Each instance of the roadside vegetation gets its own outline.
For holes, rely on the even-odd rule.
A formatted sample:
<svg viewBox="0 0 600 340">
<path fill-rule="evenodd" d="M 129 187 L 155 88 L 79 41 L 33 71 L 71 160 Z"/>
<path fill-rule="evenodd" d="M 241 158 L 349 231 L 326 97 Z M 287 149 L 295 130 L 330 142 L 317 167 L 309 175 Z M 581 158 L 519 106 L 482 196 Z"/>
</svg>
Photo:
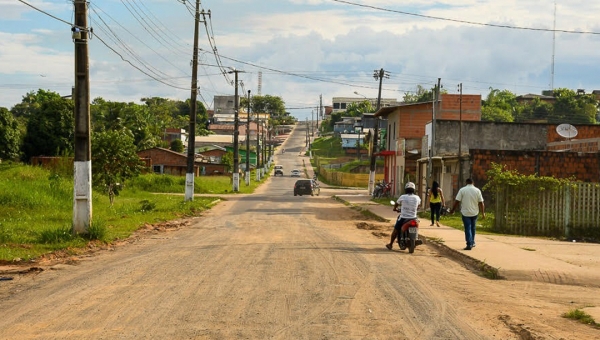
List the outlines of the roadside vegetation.
<svg viewBox="0 0 600 340">
<path fill-rule="evenodd" d="M 583 311 L 579 309 L 575 309 L 561 315 L 565 318 L 576 320 L 581 323 L 593 326 L 594 327 L 600 329 L 600 323 L 598 323 L 594 320 L 592 316 Z"/>
<path fill-rule="evenodd" d="M 73 176 L 64 175 L 34 166 L 0 163 L 0 262 L 16 262 L 33 260 L 45 254 L 60 250 L 74 253 L 89 246 L 90 241 L 104 244 L 129 237 L 134 232 L 144 225 L 159 223 L 185 217 L 195 216 L 207 209 L 219 198 L 215 197 L 195 197 L 192 202 L 184 202 L 185 178 L 166 175 L 144 174 L 126 181 L 112 205 L 106 192 L 94 190 L 92 196 L 93 220 L 88 235 L 72 235 L 71 230 L 73 211 Z M 195 178 L 195 193 L 216 195 L 231 193 L 232 187 L 229 176 L 208 176 Z M 250 186 L 246 186 L 244 180 L 240 184 L 240 193 L 251 193 L 260 183 L 252 180 Z"/>
</svg>

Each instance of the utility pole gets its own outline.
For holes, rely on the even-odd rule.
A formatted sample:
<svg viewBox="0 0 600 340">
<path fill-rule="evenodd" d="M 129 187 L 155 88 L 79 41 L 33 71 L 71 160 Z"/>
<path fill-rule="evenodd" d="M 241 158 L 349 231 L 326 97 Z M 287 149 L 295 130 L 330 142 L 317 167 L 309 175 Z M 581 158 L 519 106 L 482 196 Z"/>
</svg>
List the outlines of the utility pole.
<svg viewBox="0 0 600 340">
<path fill-rule="evenodd" d="M 191 93 L 190 106 L 189 131 L 188 136 L 187 164 L 185 190 L 185 201 L 193 201 L 194 193 L 195 163 L 195 135 L 196 127 L 197 105 L 197 76 L 198 54 L 198 42 L 200 14 L 199 10 L 200 4 L 200 0 L 196 0 L 195 19 L 194 41 L 192 67 Z"/>
<path fill-rule="evenodd" d="M 74 21 L 73 34 L 75 61 L 75 92 L 73 97 L 75 109 L 74 164 L 74 194 L 72 234 L 87 234 L 91 225 L 92 211 L 92 184 L 90 122 L 90 113 L 89 62 L 88 41 L 89 35 L 87 21 L 87 10 L 88 2 L 84 0 L 74 0 Z"/>
<path fill-rule="evenodd" d="M 245 177 L 247 187 L 250 183 L 250 98 L 251 90 L 248 90 L 248 94 L 247 115 L 246 140 L 246 173 Z"/>
<path fill-rule="evenodd" d="M 459 171 L 458 178 L 459 187 L 461 186 L 463 182 L 462 177 L 463 177 L 462 170 L 462 93 L 463 95 L 462 83 L 460 83 L 459 86 L 459 135 L 458 156 L 458 167 Z"/>
<path fill-rule="evenodd" d="M 235 74 L 234 86 L 235 90 L 234 96 L 235 106 L 234 120 L 233 147 L 233 172 L 232 176 L 233 188 L 233 192 L 239 192 L 239 111 L 238 88 L 238 76 L 239 70 L 234 69 L 230 72 Z"/>
<path fill-rule="evenodd" d="M 429 147 L 428 174 L 426 184 L 427 182 L 427 189 L 429 188 L 432 181 L 433 170 L 432 157 L 435 156 L 435 150 L 436 128 L 436 117 L 437 117 L 440 104 L 439 99 L 440 96 L 441 78 L 438 78 L 437 85 L 435 86 L 435 90 L 433 94 L 434 98 L 432 104 L 432 129 L 431 144 Z"/>
<path fill-rule="evenodd" d="M 373 193 L 374 188 L 376 168 L 376 156 L 378 143 L 379 125 L 379 118 L 374 116 L 375 120 L 375 124 L 374 131 L 372 148 L 371 152 L 370 169 L 368 188 L 369 195 Z M 374 78 L 379 81 L 379 86 L 377 103 L 376 112 L 380 110 L 381 104 L 381 100 L 382 82 L 383 78 L 389 78 L 389 73 L 382 68 L 379 70 L 374 70 Z"/>
<path fill-rule="evenodd" d="M 262 132 L 262 142 L 264 150 L 262 154 L 262 166 L 266 175 L 266 155 L 267 147 L 265 139 L 265 130 L 263 127 Z"/>
<path fill-rule="evenodd" d="M 263 150 L 260 150 L 260 131 L 262 126 L 261 125 L 260 120 L 258 114 L 257 115 L 257 121 L 256 148 L 256 181 L 260 181 L 261 176 L 260 163 L 260 152 Z"/>
<path fill-rule="evenodd" d="M 307 128 L 306 135 L 306 140 L 305 145 L 308 149 L 309 143 L 309 131 L 310 129 L 308 123 L 308 118 L 306 118 L 306 124 Z"/>
</svg>

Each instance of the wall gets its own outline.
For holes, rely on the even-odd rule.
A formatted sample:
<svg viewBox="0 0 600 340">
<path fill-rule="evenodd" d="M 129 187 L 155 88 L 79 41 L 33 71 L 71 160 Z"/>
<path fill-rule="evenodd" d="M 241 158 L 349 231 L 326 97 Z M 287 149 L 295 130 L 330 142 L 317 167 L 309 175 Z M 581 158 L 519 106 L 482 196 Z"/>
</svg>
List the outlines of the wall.
<svg viewBox="0 0 600 340">
<path fill-rule="evenodd" d="M 466 154 L 471 148 L 475 149 L 492 150 L 545 150 L 548 133 L 548 125 L 542 124 L 526 124 L 483 122 L 476 122 L 462 121 L 462 153 Z M 435 149 L 436 151 L 435 156 L 454 155 L 458 155 L 458 145 L 460 137 L 460 122 L 452 120 L 438 120 L 436 123 L 436 142 Z"/>
<path fill-rule="evenodd" d="M 471 150 L 470 155 L 472 162 L 471 175 L 478 187 L 482 187 L 487 181 L 486 171 L 490 169 L 492 162 L 505 165 L 511 170 L 515 170 L 524 175 L 531 175 L 536 173 L 540 176 L 548 176 L 558 178 L 570 178 L 573 176 L 576 180 L 586 182 L 600 182 L 600 153 L 553 152 L 549 151 L 529 151 L 485 150 Z"/>
</svg>

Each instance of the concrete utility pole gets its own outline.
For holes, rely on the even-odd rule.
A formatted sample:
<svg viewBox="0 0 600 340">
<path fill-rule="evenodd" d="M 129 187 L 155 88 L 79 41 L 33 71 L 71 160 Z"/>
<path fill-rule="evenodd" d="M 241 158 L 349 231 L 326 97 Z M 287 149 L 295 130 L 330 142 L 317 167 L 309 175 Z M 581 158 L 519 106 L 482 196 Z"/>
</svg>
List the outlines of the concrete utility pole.
<svg viewBox="0 0 600 340">
<path fill-rule="evenodd" d="M 246 172 L 245 179 L 246 185 L 249 186 L 250 184 L 250 98 L 251 90 L 248 90 L 248 94 L 247 115 L 246 138 L 246 169 L 245 174 Z"/>
<path fill-rule="evenodd" d="M 257 115 L 256 123 L 257 121 L 256 145 L 256 181 L 260 181 L 261 177 L 260 162 L 260 151 L 261 153 L 260 146 L 260 140 L 259 135 L 260 137 L 260 131 L 262 127 L 260 121 L 258 114 Z"/>
<path fill-rule="evenodd" d="M 198 55 L 198 43 L 200 14 L 199 10 L 200 4 L 200 0 L 196 0 L 195 19 L 194 41 L 193 54 L 192 69 L 191 92 L 190 109 L 189 126 L 188 139 L 187 162 L 185 192 L 185 201 L 193 201 L 194 195 L 195 162 L 195 135 L 196 127 L 197 105 L 197 77 Z"/>
<path fill-rule="evenodd" d="M 376 155 L 378 147 L 379 122 L 379 118 L 375 116 L 375 124 L 374 131 L 372 148 L 371 152 L 370 169 L 368 188 L 369 195 L 373 193 L 374 188 L 376 168 Z M 389 73 L 382 68 L 382 69 L 374 71 L 374 78 L 379 80 L 379 86 L 377 104 L 376 108 L 376 112 L 380 110 L 381 104 L 381 100 L 382 82 L 383 78 L 389 78 Z"/>
<path fill-rule="evenodd" d="M 91 225 L 92 211 L 92 178 L 90 123 L 90 112 L 89 65 L 88 42 L 89 35 L 87 23 L 87 12 L 88 0 L 74 0 L 74 26 L 72 30 L 73 35 L 75 60 L 75 89 L 73 98 L 75 108 L 74 165 L 74 196 L 72 230 L 72 234 L 87 234 Z"/>
<path fill-rule="evenodd" d="M 238 76 L 239 70 L 233 69 L 230 73 L 234 73 L 235 75 L 234 85 L 235 89 L 234 99 L 235 103 L 234 123 L 233 144 L 233 159 L 233 172 L 232 176 L 233 182 L 233 191 L 238 193 L 239 189 L 239 111 L 238 88 Z"/>
<path fill-rule="evenodd" d="M 429 155 L 427 171 L 428 174 L 426 182 L 427 186 L 427 190 L 431 187 L 433 172 L 433 166 L 432 159 L 435 155 L 436 126 L 436 121 L 438 114 L 439 116 L 440 102 L 441 78 L 438 78 L 437 85 L 435 86 L 435 90 L 433 94 L 432 109 L 432 129 L 431 144 L 429 147 Z"/>
<path fill-rule="evenodd" d="M 459 86 L 459 135 L 458 156 L 458 167 L 459 171 L 458 178 L 459 187 L 461 186 L 463 182 L 462 177 L 463 177 L 462 170 L 462 93 L 463 95 L 462 83 L 460 83 Z"/>
</svg>

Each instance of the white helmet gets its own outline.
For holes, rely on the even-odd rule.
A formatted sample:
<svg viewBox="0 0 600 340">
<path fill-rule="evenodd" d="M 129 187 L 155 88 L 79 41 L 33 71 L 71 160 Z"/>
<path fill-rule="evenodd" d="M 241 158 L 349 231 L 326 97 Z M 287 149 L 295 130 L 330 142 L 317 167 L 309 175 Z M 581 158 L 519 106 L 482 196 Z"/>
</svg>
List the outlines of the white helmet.
<svg viewBox="0 0 600 340">
<path fill-rule="evenodd" d="M 412 182 L 407 182 L 405 185 L 405 189 L 410 189 L 408 188 L 415 189 L 415 184 Z"/>
</svg>

